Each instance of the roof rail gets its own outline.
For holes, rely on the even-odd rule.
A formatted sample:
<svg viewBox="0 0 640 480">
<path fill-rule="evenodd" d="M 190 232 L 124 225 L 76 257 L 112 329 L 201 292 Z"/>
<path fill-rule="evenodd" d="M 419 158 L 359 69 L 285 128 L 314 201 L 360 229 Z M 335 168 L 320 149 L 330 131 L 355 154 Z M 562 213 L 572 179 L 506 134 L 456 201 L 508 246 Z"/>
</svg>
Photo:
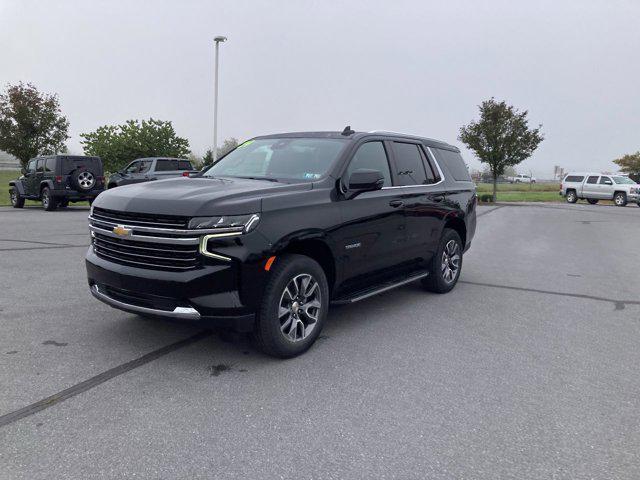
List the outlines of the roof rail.
<svg viewBox="0 0 640 480">
<path fill-rule="evenodd" d="M 378 133 L 379 134 L 388 134 L 399 135 L 409 137 L 414 137 L 423 139 L 439 143 L 448 145 L 448 143 L 441 140 L 436 139 L 429 137 L 425 137 L 421 135 L 408 133 L 384 130 L 373 130 L 366 133 L 374 134 Z"/>
</svg>

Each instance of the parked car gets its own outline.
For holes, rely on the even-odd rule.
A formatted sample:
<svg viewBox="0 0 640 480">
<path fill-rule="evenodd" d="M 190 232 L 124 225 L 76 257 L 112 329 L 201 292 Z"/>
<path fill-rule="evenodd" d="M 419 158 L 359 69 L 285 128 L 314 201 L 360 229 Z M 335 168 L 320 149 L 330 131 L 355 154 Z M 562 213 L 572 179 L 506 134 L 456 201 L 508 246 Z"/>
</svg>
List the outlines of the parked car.
<svg viewBox="0 0 640 480">
<path fill-rule="evenodd" d="M 124 168 L 110 176 L 108 182 L 108 188 L 135 183 L 147 182 L 177 176 L 188 176 L 198 172 L 193 167 L 189 160 L 184 159 L 157 157 L 136 159 Z"/>
<path fill-rule="evenodd" d="M 580 199 L 585 199 L 592 205 L 603 199 L 609 200 L 613 200 L 616 205 L 621 207 L 626 206 L 628 202 L 638 203 L 640 207 L 640 186 L 634 181 L 627 176 L 621 175 L 604 175 L 597 173 L 570 173 L 564 177 L 560 187 L 560 195 L 565 196 L 567 203 L 575 203 Z"/>
<path fill-rule="evenodd" d="M 44 209 L 48 211 L 54 210 L 58 207 L 67 207 L 70 202 L 88 201 L 90 204 L 104 189 L 104 175 L 102 162 L 100 157 L 55 155 L 34 158 L 29 161 L 20 178 L 9 182 L 11 203 L 14 208 L 23 208 L 26 199 L 40 200 Z"/>
<path fill-rule="evenodd" d="M 192 320 L 220 327 L 253 332 L 259 346 L 268 354 L 285 358 L 305 352 L 319 336 L 330 304 L 350 304 L 420 279 L 431 292 L 446 293 L 454 288 L 460 275 L 464 252 L 469 248 L 476 229 L 476 191 L 458 149 L 446 143 L 414 136 L 381 132 L 357 133 L 346 128 L 344 132 L 292 133 L 257 137 L 243 143 L 198 176 L 125 186 L 105 192 L 94 204 L 89 218 L 92 243 L 85 258 L 90 292 L 99 300 L 118 309 L 139 314 Z"/>
<path fill-rule="evenodd" d="M 536 183 L 536 178 L 527 175 L 520 174 L 511 177 L 507 177 L 509 183 Z"/>
</svg>

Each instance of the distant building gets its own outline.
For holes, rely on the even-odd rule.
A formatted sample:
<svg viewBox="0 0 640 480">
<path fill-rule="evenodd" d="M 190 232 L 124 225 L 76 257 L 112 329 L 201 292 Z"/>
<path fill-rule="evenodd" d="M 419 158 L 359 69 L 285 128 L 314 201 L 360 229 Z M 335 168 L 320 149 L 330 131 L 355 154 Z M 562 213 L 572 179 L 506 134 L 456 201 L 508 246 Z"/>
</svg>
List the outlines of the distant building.
<svg viewBox="0 0 640 480">
<path fill-rule="evenodd" d="M 3 151 L 0 151 L 0 170 L 19 170 L 21 166 L 19 160 L 15 157 Z"/>
</svg>

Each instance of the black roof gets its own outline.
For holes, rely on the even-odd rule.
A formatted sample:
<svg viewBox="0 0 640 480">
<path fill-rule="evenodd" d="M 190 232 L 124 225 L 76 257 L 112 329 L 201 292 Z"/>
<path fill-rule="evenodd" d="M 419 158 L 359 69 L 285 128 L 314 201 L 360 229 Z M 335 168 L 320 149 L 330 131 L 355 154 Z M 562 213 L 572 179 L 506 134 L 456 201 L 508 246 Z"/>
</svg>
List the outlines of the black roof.
<svg viewBox="0 0 640 480">
<path fill-rule="evenodd" d="M 254 139 L 285 138 L 328 138 L 352 140 L 358 140 L 367 137 L 378 137 L 401 138 L 417 140 L 427 145 L 442 148 L 459 152 L 458 148 L 443 141 L 438 140 L 426 137 L 396 132 L 384 131 L 356 132 L 350 135 L 343 135 L 341 131 L 309 131 L 307 132 L 288 132 L 258 136 Z"/>
</svg>

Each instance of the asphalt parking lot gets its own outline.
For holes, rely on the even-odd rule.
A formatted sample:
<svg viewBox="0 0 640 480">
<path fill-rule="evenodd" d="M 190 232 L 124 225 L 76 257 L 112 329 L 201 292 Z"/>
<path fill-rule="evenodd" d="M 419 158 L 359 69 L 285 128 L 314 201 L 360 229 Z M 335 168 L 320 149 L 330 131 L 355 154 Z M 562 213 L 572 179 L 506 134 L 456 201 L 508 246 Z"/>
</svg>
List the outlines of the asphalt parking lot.
<svg viewBox="0 0 640 480">
<path fill-rule="evenodd" d="M 426 294 L 417 283 L 351 306 L 332 309 L 321 340 L 305 355 L 285 362 L 265 357 L 244 340 L 225 342 L 193 325 L 147 320 L 109 308 L 93 299 L 87 289 L 83 261 L 88 242 L 86 208 L 48 213 L 36 208 L 0 210 L 0 478 L 262 478 L 484 478 L 640 479 L 640 303 L 638 239 L 640 235 L 640 208 L 557 204 L 553 205 L 480 207 L 477 236 L 464 261 L 461 283 L 449 295 Z"/>
</svg>

